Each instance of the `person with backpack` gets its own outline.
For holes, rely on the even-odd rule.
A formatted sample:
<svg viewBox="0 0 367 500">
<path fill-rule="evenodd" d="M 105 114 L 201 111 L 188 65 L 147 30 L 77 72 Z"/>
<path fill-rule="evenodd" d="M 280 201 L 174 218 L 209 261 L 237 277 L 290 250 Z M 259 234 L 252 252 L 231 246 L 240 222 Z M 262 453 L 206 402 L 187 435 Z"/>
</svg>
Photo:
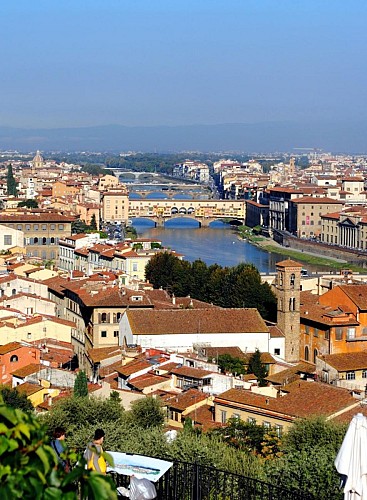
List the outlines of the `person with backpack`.
<svg viewBox="0 0 367 500">
<path fill-rule="evenodd" d="M 107 468 L 107 463 L 103 455 L 103 450 L 102 445 L 104 440 L 105 432 L 101 429 L 96 429 L 93 440 L 88 444 L 86 449 L 84 453 L 84 458 L 86 462 L 88 470 L 92 470 L 104 475 L 106 474 Z"/>
<path fill-rule="evenodd" d="M 61 455 L 65 452 L 66 448 L 65 440 L 66 434 L 65 430 L 60 427 L 56 427 L 53 434 L 53 438 L 51 441 L 51 446 L 57 455 L 59 466 L 67 472 L 69 472 L 70 468 L 69 464 Z"/>
</svg>

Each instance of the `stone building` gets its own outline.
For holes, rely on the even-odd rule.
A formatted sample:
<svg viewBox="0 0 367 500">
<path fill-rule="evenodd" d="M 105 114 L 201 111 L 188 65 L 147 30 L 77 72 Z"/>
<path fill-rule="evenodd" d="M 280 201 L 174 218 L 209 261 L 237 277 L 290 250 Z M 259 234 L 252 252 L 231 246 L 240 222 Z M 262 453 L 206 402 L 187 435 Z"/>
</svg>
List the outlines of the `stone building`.
<svg viewBox="0 0 367 500">
<path fill-rule="evenodd" d="M 287 362 L 297 362 L 300 358 L 300 282 L 302 265 L 289 259 L 276 263 L 277 276 L 274 283 L 275 291 L 277 298 L 277 326 L 284 333 L 285 339 L 285 353 L 284 357 Z"/>
</svg>

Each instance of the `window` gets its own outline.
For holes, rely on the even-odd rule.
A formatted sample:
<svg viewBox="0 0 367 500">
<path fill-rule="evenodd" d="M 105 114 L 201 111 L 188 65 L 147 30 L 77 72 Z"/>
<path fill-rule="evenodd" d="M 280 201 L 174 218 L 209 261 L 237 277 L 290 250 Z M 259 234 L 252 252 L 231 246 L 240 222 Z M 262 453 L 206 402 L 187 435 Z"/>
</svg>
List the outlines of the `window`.
<svg viewBox="0 0 367 500">
<path fill-rule="evenodd" d="M 107 331 L 101 331 L 101 336 L 102 338 L 106 338 L 107 336 Z"/>
<path fill-rule="evenodd" d="M 318 355 L 318 350 L 316 349 L 314 349 L 313 359 L 313 363 L 316 364 L 316 360 Z"/>
<path fill-rule="evenodd" d="M 324 336 L 325 340 L 329 340 L 330 336 L 330 334 L 329 330 L 327 330 L 324 332 Z"/>
<path fill-rule="evenodd" d="M 318 337 L 319 336 L 319 332 L 318 328 L 315 327 L 314 330 L 314 337 Z"/>
<path fill-rule="evenodd" d="M 117 330 L 118 331 L 114 331 L 114 335 L 115 339 L 117 337 L 119 337 L 119 331 Z"/>
<path fill-rule="evenodd" d="M 56 227 L 55 224 L 51 224 L 50 227 L 51 230 L 55 230 Z"/>
<path fill-rule="evenodd" d="M 278 424 L 276 424 L 275 427 L 276 433 L 279 438 L 282 437 L 283 431 L 283 426 Z"/>
<path fill-rule="evenodd" d="M 18 356 L 16 355 L 12 355 L 10 359 L 10 361 L 11 363 L 18 362 Z"/>
<path fill-rule="evenodd" d="M 310 326 L 309 325 L 305 325 L 305 333 L 308 334 L 309 334 L 310 330 Z"/>
<path fill-rule="evenodd" d="M 250 424 L 254 424 L 255 426 L 256 422 L 256 419 L 252 417 L 248 417 L 247 422 Z"/>
<path fill-rule="evenodd" d="M 241 416 L 240 418 L 240 414 L 236 413 L 233 413 L 232 416 L 233 419 L 237 419 L 240 420 Z"/>
<path fill-rule="evenodd" d="M 367 370 L 362 370 L 362 378 L 367 378 Z"/>
<path fill-rule="evenodd" d="M 355 337 L 355 329 L 353 326 L 352 328 L 348 328 L 347 331 L 347 340 L 354 339 Z"/>
<path fill-rule="evenodd" d="M 46 224 L 42 224 L 42 231 L 46 231 L 47 229 L 47 225 Z"/>
<path fill-rule="evenodd" d="M 32 334 L 31 333 L 27 333 L 27 338 L 28 340 L 32 338 Z"/>
<path fill-rule="evenodd" d="M 226 423 L 227 419 L 227 412 L 223 410 L 221 410 L 221 423 L 224 424 Z"/>
<path fill-rule="evenodd" d="M 138 263 L 134 262 L 132 265 L 132 268 L 133 272 L 137 272 L 138 270 Z"/>
<path fill-rule="evenodd" d="M 270 422 L 265 421 L 264 420 L 262 424 L 264 428 L 269 429 L 271 428 L 271 426 Z"/>
<path fill-rule="evenodd" d="M 64 230 L 64 225 L 63 224 L 59 224 L 58 227 L 59 230 Z"/>
<path fill-rule="evenodd" d="M 280 356 L 280 348 L 275 348 L 274 351 L 274 355 L 276 355 Z"/>
<path fill-rule="evenodd" d="M 36 231 L 40 230 L 39 229 L 39 225 L 38 224 L 34 224 L 33 229 Z"/>
<path fill-rule="evenodd" d="M 38 244 L 38 239 L 36 236 L 33 241 L 34 244 Z"/>
<path fill-rule="evenodd" d="M 293 272 L 290 277 L 290 286 L 293 286 L 294 288 L 295 282 L 295 275 Z"/>
<path fill-rule="evenodd" d="M 342 327 L 339 327 L 335 328 L 335 339 L 338 340 L 342 340 L 343 338 L 343 329 Z"/>
<path fill-rule="evenodd" d="M 101 321 L 102 323 L 106 323 L 107 321 L 107 313 L 102 313 L 101 316 Z"/>
<path fill-rule="evenodd" d="M 355 380 L 355 371 L 349 371 L 347 372 L 346 373 L 346 380 Z"/>
<path fill-rule="evenodd" d="M 16 295 L 17 292 L 16 289 L 12 289 L 12 295 Z"/>
<path fill-rule="evenodd" d="M 30 231 L 31 229 L 31 225 L 30 224 L 26 224 L 25 227 L 26 231 Z"/>
<path fill-rule="evenodd" d="M 4 235 L 4 245 L 12 245 L 12 235 Z"/>
<path fill-rule="evenodd" d="M 23 226 L 20 224 L 17 225 L 17 230 L 23 231 L 21 230 L 23 230 Z"/>
<path fill-rule="evenodd" d="M 44 237 L 42 239 L 42 245 L 46 245 L 47 241 L 47 239 L 48 238 Z"/>
<path fill-rule="evenodd" d="M 307 345 L 305 348 L 305 361 L 309 361 L 309 349 Z"/>
<path fill-rule="evenodd" d="M 296 299 L 294 298 L 290 298 L 289 301 L 289 310 L 291 311 L 295 311 L 296 307 L 295 308 L 296 304 Z"/>
</svg>

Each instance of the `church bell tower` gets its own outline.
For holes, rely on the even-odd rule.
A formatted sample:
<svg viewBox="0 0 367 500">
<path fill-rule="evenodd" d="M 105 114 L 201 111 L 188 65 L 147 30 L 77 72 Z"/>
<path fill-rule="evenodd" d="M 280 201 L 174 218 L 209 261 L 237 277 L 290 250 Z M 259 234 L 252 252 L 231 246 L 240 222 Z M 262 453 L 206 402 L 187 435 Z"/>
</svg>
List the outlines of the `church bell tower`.
<svg viewBox="0 0 367 500">
<path fill-rule="evenodd" d="M 285 360 L 292 363 L 298 362 L 300 358 L 300 282 L 302 265 L 289 259 L 276 263 L 277 276 L 274 285 L 276 290 L 277 302 L 277 326 L 284 333 L 285 339 Z"/>
</svg>

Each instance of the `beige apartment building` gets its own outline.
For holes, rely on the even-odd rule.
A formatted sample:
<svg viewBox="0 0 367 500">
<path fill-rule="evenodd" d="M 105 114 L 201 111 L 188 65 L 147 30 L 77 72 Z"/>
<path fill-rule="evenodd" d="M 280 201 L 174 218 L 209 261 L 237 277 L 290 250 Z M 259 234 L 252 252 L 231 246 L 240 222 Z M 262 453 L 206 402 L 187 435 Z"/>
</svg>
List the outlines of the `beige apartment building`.
<svg viewBox="0 0 367 500">
<path fill-rule="evenodd" d="M 305 238 L 320 237 L 322 232 L 322 221 L 321 217 L 331 212 L 335 212 L 342 209 L 343 202 L 326 197 L 321 197 L 303 196 L 289 201 L 289 212 L 290 232 L 300 238 Z"/>
<path fill-rule="evenodd" d="M 343 212 L 337 211 L 322 216 L 322 228 L 321 241 L 324 243 L 331 244 L 354 249 L 367 250 L 367 212 L 365 208 L 351 207 Z"/>
<path fill-rule="evenodd" d="M 68 216 L 55 211 L 25 210 L 16 210 L 18 211 L 4 212 L 0 213 L 0 224 L 7 227 L 24 232 L 24 245 L 28 256 L 38 257 L 45 260 L 52 260 L 56 259 L 59 239 L 71 235 L 71 225 L 74 220 L 74 216 Z"/>
<path fill-rule="evenodd" d="M 128 221 L 129 209 L 129 203 L 128 192 L 124 189 L 117 190 L 111 190 L 103 193 L 102 198 L 102 217 L 101 217 L 104 222 L 118 222 L 125 223 Z"/>
</svg>

